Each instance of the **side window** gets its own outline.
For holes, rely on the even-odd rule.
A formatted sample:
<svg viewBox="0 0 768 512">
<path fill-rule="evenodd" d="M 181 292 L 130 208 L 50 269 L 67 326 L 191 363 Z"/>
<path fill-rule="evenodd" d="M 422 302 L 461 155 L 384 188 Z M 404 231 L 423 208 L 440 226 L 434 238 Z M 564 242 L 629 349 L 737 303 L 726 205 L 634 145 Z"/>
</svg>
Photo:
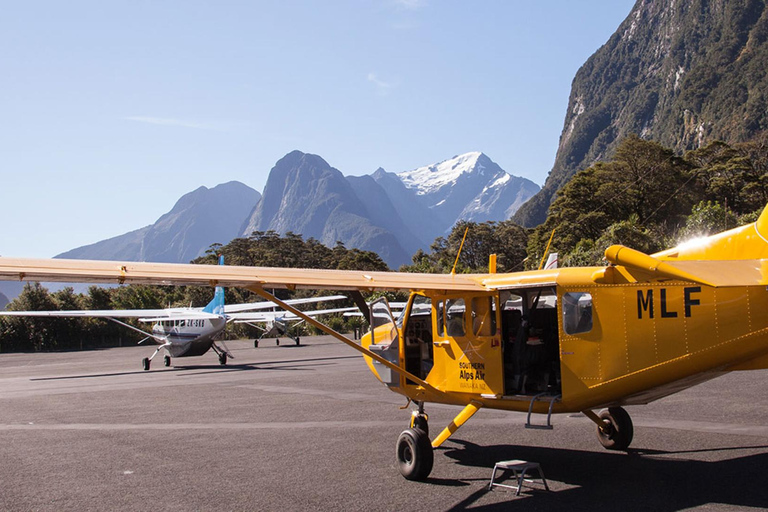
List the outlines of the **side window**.
<svg viewBox="0 0 768 512">
<path fill-rule="evenodd" d="M 453 337 L 460 337 L 465 336 L 464 313 L 466 308 L 464 298 L 459 298 L 457 299 L 450 299 L 446 301 L 446 327 L 447 335 Z"/>
<path fill-rule="evenodd" d="M 472 300 L 472 309 L 473 333 L 475 337 L 487 337 L 496 335 L 496 304 L 494 298 L 490 297 L 474 297 Z"/>
<path fill-rule="evenodd" d="M 591 331 L 593 326 L 592 317 L 592 299 L 591 294 L 583 292 L 577 292 L 573 293 L 564 293 L 562 306 L 563 310 L 563 328 L 566 333 L 570 335 L 581 333 L 585 333 Z"/>
<path fill-rule="evenodd" d="M 445 337 L 444 310 L 444 301 L 439 301 L 436 306 L 437 308 L 437 328 L 439 337 Z"/>
</svg>

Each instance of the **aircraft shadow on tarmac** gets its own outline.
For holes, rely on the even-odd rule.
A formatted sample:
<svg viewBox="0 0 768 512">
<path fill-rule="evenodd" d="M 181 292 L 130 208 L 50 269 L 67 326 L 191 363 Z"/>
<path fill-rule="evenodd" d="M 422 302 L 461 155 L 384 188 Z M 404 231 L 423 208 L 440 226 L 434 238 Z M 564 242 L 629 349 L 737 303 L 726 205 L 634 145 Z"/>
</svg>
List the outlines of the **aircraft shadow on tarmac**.
<svg viewBox="0 0 768 512">
<path fill-rule="evenodd" d="M 502 490 L 488 491 L 486 485 L 454 506 L 451 510 L 494 510 L 499 509 L 592 511 L 596 509 L 665 512 L 704 506 L 708 504 L 722 504 L 730 506 L 764 508 L 768 506 L 768 490 L 764 471 L 768 464 L 768 446 L 739 446 L 690 451 L 670 452 L 655 450 L 631 450 L 627 453 L 619 452 L 592 452 L 531 446 L 516 446 L 512 445 L 482 446 L 460 440 L 454 440 L 463 446 L 455 449 L 449 448 L 441 453 L 462 465 L 491 468 L 498 460 L 521 459 L 539 462 L 550 485 L 557 482 L 576 487 L 546 493 L 541 486 L 525 487 L 523 492 L 528 498 L 515 498 L 514 491 L 509 491 L 509 499 L 502 503 L 483 506 L 477 503 L 486 492 L 506 492 Z M 726 452 L 731 450 L 738 453 L 747 450 L 759 450 L 763 452 L 719 461 L 699 461 L 663 457 L 689 453 Z M 450 480 L 428 481 L 439 485 L 452 485 Z"/>
<path fill-rule="evenodd" d="M 159 370 L 151 373 L 168 372 L 184 372 L 179 374 L 185 376 L 203 375 L 208 374 L 259 370 L 260 371 L 288 370 L 293 371 L 305 371 L 315 367 L 332 365 L 331 360 L 356 358 L 359 356 L 343 356 L 335 357 L 300 359 L 285 361 L 274 361 L 254 363 L 230 364 L 224 367 L 215 364 L 205 365 L 176 366 Z M 104 373 L 98 374 L 72 375 L 63 376 L 30 378 L 31 381 L 42 381 L 99 378 L 145 374 L 149 373 L 139 369 L 138 371 Z M 186 373 L 192 370 L 209 370 L 207 371 L 197 371 L 193 373 Z"/>
</svg>

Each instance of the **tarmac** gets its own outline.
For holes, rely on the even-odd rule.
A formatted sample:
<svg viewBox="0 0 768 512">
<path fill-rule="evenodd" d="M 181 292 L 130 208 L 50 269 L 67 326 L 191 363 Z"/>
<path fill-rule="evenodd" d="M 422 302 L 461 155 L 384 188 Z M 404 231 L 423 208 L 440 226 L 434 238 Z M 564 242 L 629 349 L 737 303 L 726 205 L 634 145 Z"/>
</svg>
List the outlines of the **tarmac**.
<svg viewBox="0 0 768 512">
<path fill-rule="evenodd" d="M 64 353 L 0 354 L 0 510 L 367 510 L 623 510 L 743 510 L 768 508 L 768 371 L 734 372 L 654 403 L 626 408 L 634 420 L 635 434 L 629 453 L 605 451 L 598 443 L 593 424 L 580 414 L 554 416 L 552 431 L 524 429 L 525 414 L 482 410 L 436 452 L 434 468 L 427 482 L 409 482 L 400 476 L 395 463 L 395 441 L 410 419 L 405 399 L 380 384 L 357 354 L 329 337 L 304 338 L 301 346 L 264 340 L 256 350 L 250 340 L 224 342 L 236 358 L 222 368 L 212 352 L 200 357 L 175 359 L 168 369 L 157 356 L 150 372 L 141 371 L 141 359 L 153 351 L 147 346 Z M 540 463 L 552 491 L 533 484 L 516 497 L 512 489 L 487 489 L 494 462 L 517 458 Z M 427 404 L 433 437 L 458 413 L 459 408 Z"/>
</svg>

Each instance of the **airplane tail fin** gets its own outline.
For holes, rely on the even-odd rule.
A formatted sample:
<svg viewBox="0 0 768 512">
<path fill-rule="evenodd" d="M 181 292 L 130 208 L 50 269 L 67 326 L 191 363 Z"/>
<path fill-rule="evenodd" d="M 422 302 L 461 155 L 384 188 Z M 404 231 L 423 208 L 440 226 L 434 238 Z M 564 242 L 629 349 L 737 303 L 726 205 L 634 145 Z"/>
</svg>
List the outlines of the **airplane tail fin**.
<svg viewBox="0 0 768 512">
<path fill-rule="evenodd" d="M 209 313 L 220 315 L 224 315 L 225 295 L 224 287 L 218 286 L 215 288 L 215 292 L 214 297 L 210 303 L 203 309 L 204 312 Z M 220 254 L 219 259 L 219 265 L 224 265 L 224 256 Z"/>
</svg>

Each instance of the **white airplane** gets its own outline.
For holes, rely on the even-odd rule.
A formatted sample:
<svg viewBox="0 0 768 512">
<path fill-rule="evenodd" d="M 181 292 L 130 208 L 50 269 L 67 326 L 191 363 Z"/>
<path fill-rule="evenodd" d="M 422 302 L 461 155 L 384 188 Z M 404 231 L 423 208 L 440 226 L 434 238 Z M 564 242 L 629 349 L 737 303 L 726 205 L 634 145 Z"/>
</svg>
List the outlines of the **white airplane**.
<svg viewBox="0 0 768 512">
<path fill-rule="evenodd" d="M 276 338 L 276 345 L 280 344 L 279 336 L 285 336 L 294 341 L 297 346 L 300 345 L 300 337 L 291 335 L 288 330 L 289 328 L 289 322 L 295 322 L 297 326 L 305 321 L 294 314 L 281 311 L 264 312 L 256 313 L 232 313 L 227 317 L 235 323 L 243 323 L 262 331 L 261 337 L 254 340 L 254 347 L 258 348 L 260 340 L 266 337 L 272 337 Z M 310 311 L 303 313 L 313 318 L 321 315 L 335 313 L 343 313 L 346 317 L 350 312 L 358 310 L 356 307 L 339 308 L 322 310 Z M 336 298 L 347 298 L 344 296 L 332 296 L 330 297 L 318 297 L 317 300 L 336 300 Z M 264 327 L 257 324 L 265 324 Z"/>
<path fill-rule="evenodd" d="M 183 357 L 200 356 L 212 349 L 218 356 L 220 365 L 226 365 L 228 358 L 234 358 L 230 352 L 213 342 L 230 321 L 251 322 L 260 322 L 264 318 L 274 319 L 286 313 L 277 311 L 254 313 L 253 310 L 280 308 L 275 302 L 266 301 L 242 304 L 224 305 L 224 288 L 216 286 L 213 300 L 203 308 L 181 308 L 118 310 L 75 310 L 53 311 L 0 311 L 1 316 L 64 317 L 105 318 L 147 336 L 140 343 L 150 339 L 159 345 L 151 356 L 143 358 L 142 365 L 145 371 L 150 369 L 151 361 L 161 350 L 165 349 L 164 366 L 170 366 L 172 357 Z M 294 305 L 347 299 L 344 295 L 329 296 L 289 300 L 285 302 Z M 143 330 L 122 321 L 118 318 L 136 318 L 140 322 L 153 324 L 150 331 Z M 313 315 L 337 311 L 335 310 L 309 312 Z M 344 312 L 353 308 L 342 308 Z M 223 266 L 223 256 L 219 262 Z"/>
</svg>

